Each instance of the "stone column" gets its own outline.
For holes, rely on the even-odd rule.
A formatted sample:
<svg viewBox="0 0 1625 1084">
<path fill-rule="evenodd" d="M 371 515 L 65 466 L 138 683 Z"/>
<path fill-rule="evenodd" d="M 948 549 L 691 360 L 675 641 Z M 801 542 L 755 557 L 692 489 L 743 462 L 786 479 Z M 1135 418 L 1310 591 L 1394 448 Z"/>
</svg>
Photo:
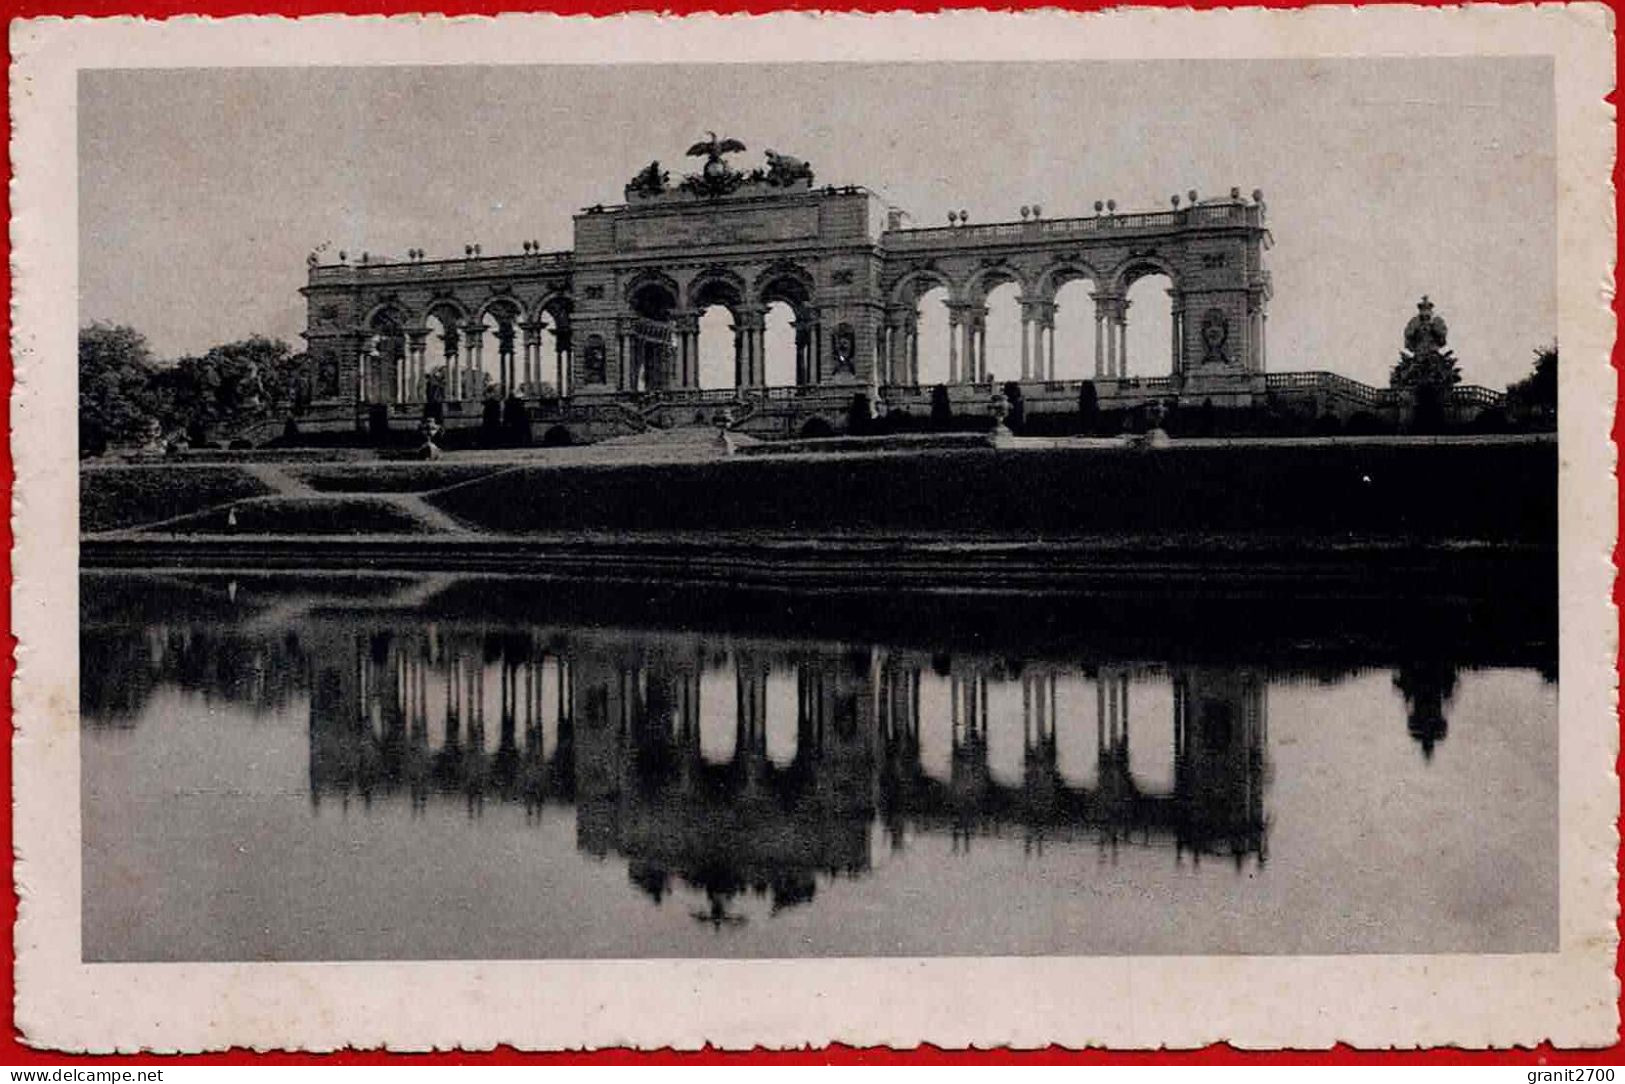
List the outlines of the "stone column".
<svg viewBox="0 0 1625 1084">
<path fill-rule="evenodd" d="M 1031 376 L 1031 362 L 1030 339 L 1033 320 L 1030 307 L 1027 303 L 1023 302 L 1020 309 L 1021 329 L 1021 359 L 1020 380 L 1027 381 Z"/>
<path fill-rule="evenodd" d="M 917 387 L 920 381 L 919 337 L 917 319 L 912 319 L 908 326 L 909 361 L 910 383 Z"/>
<path fill-rule="evenodd" d="M 1105 376 L 1104 336 L 1105 315 L 1098 298 L 1096 298 L 1094 326 L 1095 333 L 1094 348 L 1094 374 L 1097 381 Z"/>
<path fill-rule="evenodd" d="M 1049 382 L 1055 380 L 1055 318 L 1058 307 L 1051 301 L 1045 301 L 1035 306 L 1035 316 L 1038 333 L 1038 347 L 1033 374 L 1035 379 L 1039 379 Z"/>
<path fill-rule="evenodd" d="M 522 327 L 524 335 L 524 362 L 523 381 L 520 391 L 526 398 L 536 396 L 538 386 L 541 382 L 541 352 L 545 322 L 538 320 L 525 323 Z"/>
<path fill-rule="evenodd" d="M 686 388 L 698 387 L 698 350 L 699 316 L 688 313 L 681 313 L 673 317 L 678 338 L 679 372 L 679 386 Z"/>
<path fill-rule="evenodd" d="M 1107 302 L 1105 318 L 1107 347 L 1106 356 L 1106 375 L 1110 378 L 1115 378 L 1117 374 L 1117 355 L 1118 339 L 1116 321 L 1116 307 L 1114 302 Z"/>
<path fill-rule="evenodd" d="M 745 339 L 747 332 L 737 320 L 729 326 L 733 334 L 733 384 L 736 389 L 744 386 L 744 365 Z"/>
<path fill-rule="evenodd" d="M 448 401 L 460 401 L 462 388 L 458 371 L 459 337 L 455 327 L 447 326 L 443 334 L 444 398 Z"/>
<path fill-rule="evenodd" d="M 961 309 L 957 306 L 949 306 L 949 365 L 948 384 L 956 384 L 960 382 L 959 367 L 959 343 L 961 335 Z"/>
<path fill-rule="evenodd" d="M 356 391 L 357 401 L 364 403 L 370 401 L 370 383 L 371 371 L 375 366 L 375 360 L 378 355 L 376 337 L 368 337 L 363 339 L 357 354 L 357 386 Z"/>
<path fill-rule="evenodd" d="M 987 359 L 987 337 L 986 320 L 987 310 L 984 306 L 978 314 L 975 321 L 976 335 L 978 343 L 977 358 L 977 374 L 978 382 L 986 382 L 988 378 Z"/>
<path fill-rule="evenodd" d="M 499 320 L 496 334 L 498 350 L 498 373 L 497 382 L 504 398 L 514 392 L 517 381 L 515 377 L 515 350 L 516 330 L 512 320 Z"/>
<path fill-rule="evenodd" d="M 975 384 L 977 376 L 977 347 L 976 318 L 973 312 L 967 312 L 962 322 L 964 342 L 960 368 L 961 382 L 967 384 Z"/>
<path fill-rule="evenodd" d="M 885 329 L 885 383 L 894 385 L 905 383 L 903 368 L 903 355 L 904 337 L 902 315 L 896 312 L 887 313 Z"/>
<path fill-rule="evenodd" d="M 408 382 L 406 402 L 422 402 L 427 400 L 426 387 L 426 368 L 425 364 L 427 329 L 408 331 Z"/>
<path fill-rule="evenodd" d="M 767 383 L 765 369 L 765 327 L 760 316 L 756 320 L 756 324 L 752 331 L 752 385 L 756 387 L 766 387 Z"/>
<path fill-rule="evenodd" d="M 465 356 L 463 391 L 463 398 L 481 399 L 483 388 L 479 376 L 482 365 L 483 341 L 484 328 L 482 324 L 471 323 L 465 327 L 463 336 Z"/>
<path fill-rule="evenodd" d="M 1121 300 L 1118 306 L 1117 329 L 1120 340 L 1118 352 L 1118 370 L 1117 375 L 1121 378 L 1126 378 L 1128 366 L 1127 345 L 1127 313 L 1130 303 L 1126 300 Z"/>
<path fill-rule="evenodd" d="M 618 347 L 617 368 L 617 389 L 623 391 L 631 390 L 631 368 L 632 363 L 630 333 L 623 327 L 619 327 L 617 334 Z"/>
</svg>

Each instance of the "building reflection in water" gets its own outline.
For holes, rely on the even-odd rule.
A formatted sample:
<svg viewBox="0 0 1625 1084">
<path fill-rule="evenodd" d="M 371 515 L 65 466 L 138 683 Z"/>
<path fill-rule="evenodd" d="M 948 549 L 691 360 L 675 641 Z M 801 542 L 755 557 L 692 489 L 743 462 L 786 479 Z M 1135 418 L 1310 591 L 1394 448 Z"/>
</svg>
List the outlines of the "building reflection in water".
<svg viewBox="0 0 1625 1084">
<path fill-rule="evenodd" d="M 708 903 L 694 917 L 720 927 L 742 921 L 729 904 L 746 892 L 768 898 L 774 911 L 812 900 L 821 877 L 864 876 L 870 869 L 872 832 L 894 850 L 921 834 L 945 834 L 956 851 L 987 835 L 1019 835 L 1033 852 L 1052 841 L 1092 841 L 1108 856 L 1124 845 L 1168 847 L 1176 861 L 1220 855 L 1240 866 L 1266 861 L 1266 683 L 1263 671 L 1239 667 L 1062 666 L 862 647 L 712 639 L 690 634 L 589 630 L 494 631 L 432 624 L 362 633 L 326 624 L 305 647 L 311 682 L 309 767 L 312 802 L 404 794 L 416 812 L 434 795 L 457 795 L 474 817 L 490 802 L 520 802 L 537 817 L 551 804 L 574 806 L 578 850 L 622 857 L 637 888 L 659 902 L 679 883 L 703 892 Z M 1148 785 L 1135 771 L 1134 748 L 1171 742 L 1172 780 Z M 989 739 L 1020 733 L 1019 765 L 1001 773 Z M 1141 689 L 1173 702 L 1159 720 L 1135 714 Z M 946 764 L 924 753 L 947 730 Z"/>
</svg>

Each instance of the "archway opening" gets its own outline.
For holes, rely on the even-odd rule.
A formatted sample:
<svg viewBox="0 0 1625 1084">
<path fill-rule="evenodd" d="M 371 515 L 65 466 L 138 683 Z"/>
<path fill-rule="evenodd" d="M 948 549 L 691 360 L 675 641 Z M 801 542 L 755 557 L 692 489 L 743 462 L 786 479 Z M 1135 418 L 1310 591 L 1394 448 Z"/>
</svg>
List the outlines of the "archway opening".
<svg viewBox="0 0 1625 1084">
<path fill-rule="evenodd" d="M 542 309 L 536 321 L 542 326 L 538 336 L 537 354 L 531 384 L 526 394 L 538 398 L 550 398 L 571 393 L 571 339 L 569 310 L 564 303 L 555 301 Z"/>
<path fill-rule="evenodd" d="M 726 389 L 736 387 L 734 315 L 726 305 L 712 304 L 701 310 L 699 318 L 698 346 L 699 358 L 698 377 L 699 387 L 703 389 Z"/>
<path fill-rule="evenodd" d="M 663 281 L 649 281 L 638 286 L 629 297 L 629 304 L 636 317 L 626 334 L 624 365 L 626 369 L 622 376 L 622 386 L 628 390 L 646 390 L 665 387 L 677 382 L 672 370 L 674 353 L 672 316 L 677 304 L 675 291 Z"/>
<path fill-rule="evenodd" d="M 1092 379 L 1096 377 L 1095 356 L 1095 304 L 1091 296 L 1097 289 L 1087 278 L 1073 278 L 1063 282 L 1054 294 L 1053 379 L 1058 381 Z M 1046 375 L 1040 379 L 1051 379 Z"/>
<path fill-rule="evenodd" d="M 431 400 L 445 401 L 457 398 L 452 387 L 461 347 L 461 339 L 459 313 L 449 307 L 431 310 L 424 323 L 428 330 L 425 340 L 425 379 L 427 394 Z"/>
<path fill-rule="evenodd" d="M 770 387 L 816 383 L 814 351 L 816 333 L 810 313 L 813 292 L 812 277 L 800 268 L 785 268 L 778 271 L 760 287 L 758 296 L 765 310 L 763 336 L 764 359 L 763 382 Z"/>
<path fill-rule="evenodd" d="M 1128 305 L 1126 315 L 1126 364 L 1119 363 L 1122 373 L 1129 378 L 1164 377 L 1172 374 L 1173 366 L 1171 278 L 1159 271 L 1149 271 L 1133 278 L 1125 294 Z"/>
<path fill-rule="evenodd" d="M 523 359 L 524 339 L 521 327 L 523 315 L 517 304 L 510 301 L 501 301 L 490 304 L 482 314 L 481 321 L 484 330 L 480 355 L 484 394 L 493 397 L 504 397 L 516 391 L 521 380 L 519 369 Z"/>
<path fill-rule="evenodd" d="M 948 292 L 945 286 L 931 286 L 919 295 L 915 304 L 916 316 L 916 340 L 919 360 L 918 383 L 923 389 L 949 382 L 949 339 Z"/>
<path fill-rule="evenodd" d="M 698 316 L 698 387 L 705 389 L 736 388 L 748 382 L 743 368 L 741 352 L 745 344 L 746 323 L 742 318 L 744 298 L 740 284 L 719 272 L 708 272 L 704 278 L 690 287 L 690 307 Z"/>
<path fill-rule="evenodd" d="M 375 313 L 369 322 L 368 370 L 365 376 L 365 399 L 374 402 L 400 402 L 403 388 L 406 345 L 401 312 L 393 308 L 386 308 Z"/>
<path fill-rule="evenodd" d="M 996 385 L 1021 378 L 1022 369 L 1021 287 L 1013 278 L 992 287 L 985 295 L 982 340 L 978 347 L 981 355 L 970 370 L 979 377 L 979 382 L 990 381 Z"/>
<path fill-rule="evenodd" d="M 700 673 L 698 683 L 699 711 L 699 750 L 702 759 L 710 765 L 727 765 L 735 756 L 740 726 L 736 672 L 732 666 L 703 668 Z"/>
<path fill-rule="evenodd" d="M 798 334 L 804 335 L 806 331 L 798 325 L 795 310 L 786 301 L 776 301 L 768 305 L 764 318 L 765 382 L 768 387 L 792 386 L 798 384 Z"/>
</svg>

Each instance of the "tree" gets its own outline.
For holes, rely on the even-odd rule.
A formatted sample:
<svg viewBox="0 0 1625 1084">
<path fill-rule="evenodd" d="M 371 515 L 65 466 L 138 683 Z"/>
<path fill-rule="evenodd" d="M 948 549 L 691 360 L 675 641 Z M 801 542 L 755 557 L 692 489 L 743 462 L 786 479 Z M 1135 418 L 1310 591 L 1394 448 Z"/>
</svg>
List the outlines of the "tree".
<svg viewBox="0 0 1625 1084">
<path fill-rule="evenodd" d="M 1453 354 L 1446 352 L 1430 352 L 1402 356 L 1391 372 L 1390 384 L 1393 389 L 1411 391 L 1422 389 L 1448 389 L 1460 383 L 1462 378 L 1459 366 Z"/>
<path fill-rule="evenodd" d="M 946 386 L 939 384 L 933 387 L 931 395 L 931 422 L 933 427 L 940 430 L 949 428 L 953 421 L 953 413 L 952 406 Z"/>
<path fill-rule="evenodd" d="M 294 355 L 286 342 L 256 336 L 213 347 L 201 357 L 185 357 L 154 374 L 153 383 L 165 422 L 171 427 L 183 428 L 194 441 L 206 440 L 217 429 L 234 429 L 266 417 L 297 410 L 299 403 L 308 403 L 311 393 L 304 355 Z"/>
<path fill-rule="evenodd" d="M 1549 345 L 1536 349 L 1533 373 L 1507 386 L 1508 401 L 1517 414 L 1555 417 L 1557 406 L 1558 347 L 1555 341 Z"/>
<path fill-rule="evenodd" d="M 82 454 L 100 454 L 109 442 L 132 443 L 143 437 L 158 412 L 158 402 L 151 386 L 154 366 L 149 345 L 141 333 L 128 326 L 94 322 L 79 331 L 79 441 Z"/>
<path fill-rule="evenodd" d="M 1085 435 L 1093 433 L 1099 423 L 1098 391 L 1093 381 L 1085 379 L 1079 386 L 1079 431 Z"/>
</svg>

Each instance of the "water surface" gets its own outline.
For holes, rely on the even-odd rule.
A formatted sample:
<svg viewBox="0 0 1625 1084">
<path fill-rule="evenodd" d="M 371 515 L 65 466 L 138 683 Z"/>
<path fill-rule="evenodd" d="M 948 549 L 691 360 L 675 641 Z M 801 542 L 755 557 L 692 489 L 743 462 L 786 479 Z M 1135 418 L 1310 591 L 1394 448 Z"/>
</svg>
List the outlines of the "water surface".
<svg viewBox="0 0 1625 1084">
<path fill-rule="evenodd" d="M 83 581 L 84 958 L 99 961 L 619 957 L 1548 951 L 1555 946 L 1557 908 L 1556 653 L 1544 634 L 1514 635 L 1481 615 L 1258 601 L 1192 617 L 1167 600 L 833 599 L 788 593 L 750 600 L 594 591 L 540 580 L 87 573 Z"/>
</svg>

